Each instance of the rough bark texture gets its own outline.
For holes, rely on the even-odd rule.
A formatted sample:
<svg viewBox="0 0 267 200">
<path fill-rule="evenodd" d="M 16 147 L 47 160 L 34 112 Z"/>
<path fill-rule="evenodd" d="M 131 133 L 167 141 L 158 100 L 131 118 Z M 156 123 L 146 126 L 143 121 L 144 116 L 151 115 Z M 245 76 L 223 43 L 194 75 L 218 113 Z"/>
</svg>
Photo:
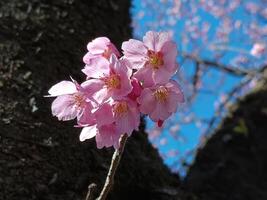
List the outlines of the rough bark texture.
<svg viewBox="0 0 267 200">
<path fill-rule="evenodd" d="M 83 66 L 81 59 L 85 52 L 86 43 L 95 37 L 106 35 L 119 47 L 122 41 L 128 39 L 131 35 L 129 10 L 130 2 L 125 0 L 0 0 L 0 200 L 7 200 L 68 200 L 83 199 L 87 191 L 87 186 L 91 183 L 96 183 L 98 191 L 102 188 L 112 155 L 112 149 L 97 150 L 93 140 L 82 143 L 78 140 L 80 130 L 73 127 L 73 122 L 63 123 L 52 117 L 50 111 L 51 99 L 43 98 L 50 86 L 63 79 L 69 79 L 69 74 L 79 80 L 83 79 L 80 70 Z M 155 200 L 184 199 L 200 200 L 219 199 L 237 200 L 252 199 L 263 200 L 267 199 L 267 176 L 265 172 L 267 165 L 267 94 L 266 83 L 263 83 L 259 90 L 247 96 L 238 103 L 216 132 L 208 141 L 204 148 L 199 150 L 196 161 L 190 169 L 185 181 L 180 184 L 178 175 L 173 175 L 162 162 L 156 150 L 149 144 L 142 124 L 138 133 L 134 133 L 129 139 L 115 179 L 115 186 L 107 199 L 151 199 Z"/>
<path fill-rule="evenodd" d="M 131 37 L 129 8 L 130 1 L 124 0 L 0 0 L 0 7 L 0 143 L 0 199 L 7 200 L 29 200 L 33 199 L 56 200 L 63 200 L 83 199 L 87 190 L 87 186 L 93 182 L 97 184 L 98 191 L 102 188 L 108 169 L 113 150 L 109 149 L 97 150 L 93 140 L 81 143 L 78 138 L 80 130 L 73 127 L 74 122 L 64 123 L 51 116 L 50 107 L 52 99 L 43 98 L 50 86 L 63 79 L 69 79 L 69 74 L 80 81 L 82 77 L 80 70 L 83 66 L 81 57 L 85 54 L 87 42 L 98 36 L 108 36 L 119 48 L 122 41 Z M 118 173 L 115 177 L 116 183 L 108 199 L 170 199 L 179 183 L 179 177 L 171 174 L 163 164 L 156 150 L 150 145 L 144 132 L 144 125 L 142 125 L 139 133 L 134 133 L 127 143 Z"/>
</svg>

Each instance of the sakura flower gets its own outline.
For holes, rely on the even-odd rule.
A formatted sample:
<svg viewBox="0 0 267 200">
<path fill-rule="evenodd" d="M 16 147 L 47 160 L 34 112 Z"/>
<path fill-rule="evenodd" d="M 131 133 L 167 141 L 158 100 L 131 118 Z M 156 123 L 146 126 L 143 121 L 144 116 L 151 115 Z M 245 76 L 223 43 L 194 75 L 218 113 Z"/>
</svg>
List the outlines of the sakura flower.
<svg viewBox="0 0 267 200">
<path fill-rule="evenodd" d="M 151 88 L 145 88 L 142 92 L 140 96 L 137 100 L 140 104 L 140 111 L 145 114 L 148 114 L 151 119 L 156 122 L 157 122 L 160 127 L 165 119 L 166 120 L 172 113 L 176 112 L 177 108 L 179 104 L 184 102 L 184 97 L 182 92 L 177 82 L 170 80 L 167 84 L 163 85 L 157 85 Z"/>
<path fill-rule="evenodd" d="M 256 57 L 260 57 L 265 51 L 266 48 L 264 44 L 256 43 L 255 43 L 250 51 L 250 54 Z"/>
<path fill-rule="evenodd" d="M 150 87 L 156 84 L 164 84 L 168 82 L 171 77 L 177 70 L 178 66 L 176 62 L 177 50 L 176 45 L 171 39 L 170 35 L 166 32 L 157 32 L 149 31 L 143 38 L 143 42 L 137 40 L 131 39 L 129 41 L 123 42 L 122 47 L 124 55 L 123 59 L 127 60 L 131 64 L 132 68 L 137 70 L 133 77 L 137 78 L 141 82 L 142 82 L 144 87 Z"/>
<path fill-rule="evenodd" d="M 124 100 L 119 100 L 114 102 L 112 105 L 116 127 L 117 132 L 122 133 L 126 133 L 130 136 L 133 131 L 134 130 L 138 130 L 138 127 L 140 123 L 140 113 L 137 107 L 137 106 L 136 102 L 126 99 L 122 99 Z"/>
<path fill-rule="evenodd" d="M 101 105 L 95 112 L 96 119 L 99 126 L 115 123 L 116 127 L 116 132 L 118 132 L 122 134 L 126 133 L 130 136 L 133 130 L 137 130 L 140 122 L 140 112 L 138 109 L 136 102 L 126 98 L 123 99 L 117 100 L 111 100 Z"/>
<path fill-rule="evenodd" d="M 99 108 L 95 113 L 97 124 L 92 126 L 84 127 L 80 135 L 80 140 L 83 141 L 87 139 L 93 138 L 95 135 L 96 139 L 97 147 L 100 148 L 113 146 L 114 148 L 118 148 L 119 143 L 119 139 L 122 134 L 126 133 L 130 136 L 133 130 L 137 130 L 140 122 L 140 113 L 137 107 L 136 103 L 128 99 L 116 101 L 102 104 Z"/>
<path fill-rule="evenodd" d="M 111 54 L 115 54 L 118 58 L 120 55 L 120 54 L 116 47 L 115 47 L 113 43 L 111 43 L 109 39 L 106 37 L 99 37 L 88 43 L 87 47 L 88 51 L 86 55 L 83 58 L 83 60 L 86 65 L 86 67 L 94 67 L 95 62 L 94 61 L 95 59 L 102 60 L 102 62 L 108 62 L 108 61 L 110 58 Z"/>
<path fill-rule="evenodd" d="M 122 98 L 122 97 L 127 95 L 131 92 L 132 88 L 130 78 L 132 74 L 132 71 L 125 65 L 123 61 L 117 59 L 115 55 L 113 53 L 110 58 L 110 62 L 107 66 L 104 62 L 95 69 L 89 70 L 84 70 L 88 77 L 90 77 L 94 79 L 94 83 L 96 88 L 98 88 L 98 90 L 94 95 L 95 99 L 100 103 L 104 101 L 110 97 L 112 97 L 116 99 Z"/>
<path fill-rule="evenodd" d="M 91 111 L 93 107 L 92 101 L 89 100 L 88 96 L 93 95 L 91 94 L 95 92 L 89 87 L 90 83 L 86 82 L 86 87 L 83 87 L 83 85 L 79 85 L 76 81 L 61 81 L 50 88 L 48 97 L 57 97 L 53 102 L 51 107 L 53 116 L 57 116 L 58 119 L 64 121 L 71 120 L 77 118 L 78 123 L 84 123 L 89 124 L 93 124 L 94 122 L 93 116 L 91 115 Z"/>
</svg>

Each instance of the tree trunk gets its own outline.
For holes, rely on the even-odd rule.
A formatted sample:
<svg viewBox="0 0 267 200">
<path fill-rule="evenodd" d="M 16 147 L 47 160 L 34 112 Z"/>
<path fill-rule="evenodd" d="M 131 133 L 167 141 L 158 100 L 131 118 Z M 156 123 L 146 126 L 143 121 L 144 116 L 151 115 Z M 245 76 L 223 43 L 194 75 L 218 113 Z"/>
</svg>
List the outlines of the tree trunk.
<svg viewBox="0 0 267 200">
<path fill-rule="evenodd" d="M 0 7 L 0 137 L 0 199 L 7 200 L 29 200 L 33 199 L 54 200 L 63 200 L 84 199 L 89 183 L 97 183 L 97 195 L 103 185 L 112 155 L 113 149 L 104 149 L 98 150 L 93 139 L 82 143 L 78 141 L 80 129 L 73 127 L 74 122 L 61 122 L 52 117 L 50 109 L 52 99 L 43 97 L 51 86 L 61 80 L 68 80 L 70 75 L 79 80 L 85 79 L 80 71 L 83 66 L 82 57 L 86 51 L 86 44 L 95 37 L 102 36 L 108 36 L 119 48 L 122 41 L 131 37 L 130 18 L 129 12 L 130 2 L 125 0 L 0 0 Z M 138 133 L 134 133 L 127 143 L 125 151 L 116 175 L 114 188 L 108 199 L 170 199 L 179 184 L 179 177 L 172 175 L 163 163 L 155 149 L 150 145 L 144 132 L 144 123 Z"/>
<path fill-rule="evenodd" d="M 199 200 L 250 200 L 267 200 L 267 174 L 266 172 L 267 164 L 267 83 L 264 79 L 258 85 L 256 89 L 250 94 L 244 97 L 235 104 L 231 109 L 228 115 L 214 134 L 208 141 L 204 148 L 199 150 L 195 162 L 191 167 L 184 183 L 186 190 Z"/>
</svg>

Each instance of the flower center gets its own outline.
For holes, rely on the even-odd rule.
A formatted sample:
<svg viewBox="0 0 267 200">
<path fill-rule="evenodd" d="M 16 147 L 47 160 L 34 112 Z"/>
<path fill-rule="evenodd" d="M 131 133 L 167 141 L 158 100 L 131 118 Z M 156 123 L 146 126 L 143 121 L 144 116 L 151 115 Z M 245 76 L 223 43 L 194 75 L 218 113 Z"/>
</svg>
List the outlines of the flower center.
<svg viewBox="0 0 267 200">
<path fill-rule="evenodd" d="M 159 88 L 155 91 L 153 95 L 154 95 L 154 96 L 157 101 L 162 102 L 166 101 L 168 96 L 168 91 L 165 87 L 161 87 Z"/>
<path fill-rule="evenodd" d="M 126 102 L 124 101 L 120 102 L 119 102 L 114 105 L 113 109 L 116 116 L 122 116 L 128 112 L 128 106 Z"/>
<path fill-rule="evenodd" d="M 163 54 L 160 52 L 156 52 L 149 50 L 148 51 L 149 63 L 152 67 L 154 69 L 158 69 L 162 66 L 163 66 L 164 63 L 163 58 Z"/>
<path fill-rule="evenodd" d="M 76 106 L 79 107 L 83 107 L 85 103 L 85 99 L 84 95 L 80 93 L 77 93 L 73 95 L 74 101 Z"/>
<path fill-rule="evenodd" d="M 112 75 L 106 78 L 105 78 L 104 82 L 105 80 L 105 85 L 110 89 L 119 89 L 121 85 L 120 84 L 120 77 L 118 75 L 114 74 L 112 74 Z"/>
</svg>

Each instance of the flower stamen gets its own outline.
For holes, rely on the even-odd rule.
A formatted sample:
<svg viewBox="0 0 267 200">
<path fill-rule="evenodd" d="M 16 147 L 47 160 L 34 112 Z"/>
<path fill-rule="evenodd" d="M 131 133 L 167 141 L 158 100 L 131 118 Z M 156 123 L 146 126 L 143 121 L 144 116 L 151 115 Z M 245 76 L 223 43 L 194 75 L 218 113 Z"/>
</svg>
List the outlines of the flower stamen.
<svg viewBox="0 0 267 200">
<path fill-rule="evenodd" d="M 73 95 L 75 105 L 78 107 L 83 107 L 85 104 L 85 98 L 81 93 L 77 93 Z"/>
<path fill-rule="evenodd" d="M 128 106 L 126 102 L 124 100 L 123 102 L 119 102 L 115 104 L 113 108 L 114 110 L 115 115 L 117 116 L 121 116 L 125 115 L 128 111 Z"/>
<path fill-rule="evenodd" d="M 154 92 L 154 96 L 157 101 L 161 102 L 165 102 L 167 100 L 168 96 L 168 91 L 165 87 L 161 87 L 159 88 Z"/>
<path fill-rule="evenodd" d="M 152 67 L 154 69 L 158 69 L 162 66 L 164 65 L 163 56 L 164 55 L 160 52 L 155 52 L 151 50 L 148 50 L 149 63 Z"/>
<path fill-rule="evenodd" d="M 121 86 L 120 81 L 120 77 L 118 75 L 114 74 L 110 75 L 112 76 L 107 77 L 104 79 L 105 85 L 106 85 L 108 89 L 119 89 Z"/>
</svg>

